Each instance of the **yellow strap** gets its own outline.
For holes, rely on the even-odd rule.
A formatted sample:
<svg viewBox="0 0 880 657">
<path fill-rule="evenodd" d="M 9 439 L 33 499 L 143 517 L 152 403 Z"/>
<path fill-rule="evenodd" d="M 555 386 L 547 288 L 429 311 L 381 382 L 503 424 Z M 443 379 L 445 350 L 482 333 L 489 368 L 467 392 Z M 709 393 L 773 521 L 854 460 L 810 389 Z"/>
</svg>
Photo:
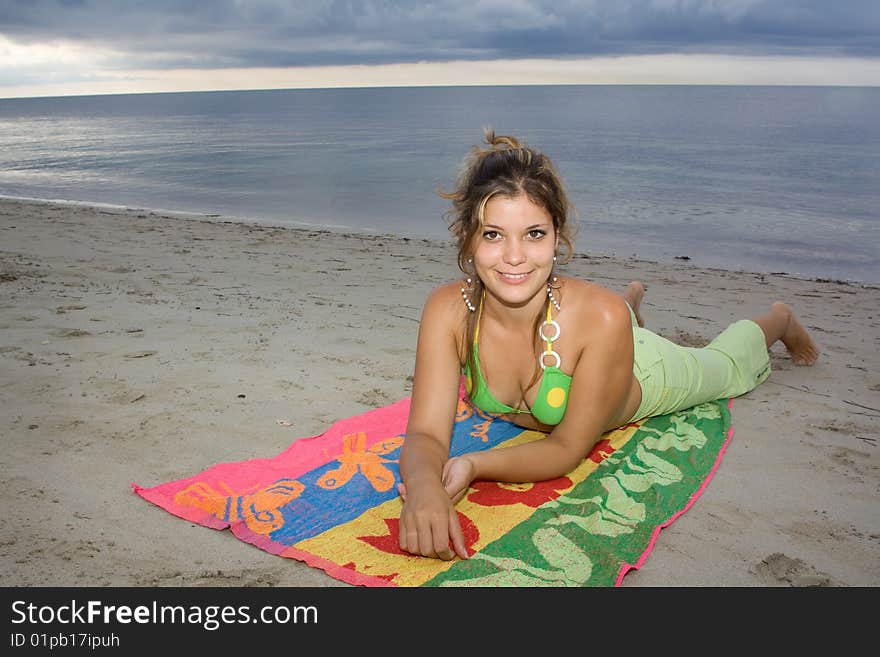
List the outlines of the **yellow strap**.
<svg viewBox="0 0 880 657">
<path fill-rule="evenodd" d="M 485 296 L 485 289 L 481 295 L 479 308 L 476 322 L 476 326 L 474 336 L 474 345 L 478 344 L 480 326 L 481 322 L 481 316 L 483 307 L 483 303 Z"/>
</svg>

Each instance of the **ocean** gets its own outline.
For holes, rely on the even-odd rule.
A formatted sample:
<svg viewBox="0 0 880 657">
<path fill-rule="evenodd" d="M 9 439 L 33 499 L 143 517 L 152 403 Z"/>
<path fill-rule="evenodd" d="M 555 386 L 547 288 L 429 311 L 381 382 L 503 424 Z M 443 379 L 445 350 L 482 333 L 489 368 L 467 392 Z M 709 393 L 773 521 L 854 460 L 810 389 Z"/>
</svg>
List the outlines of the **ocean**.
<svg viewBox="0 0 880 657">
<path fill-rule="evenodd" d="M 0 195 L 224 215 L 239 220 L 328 227 L 450 240 L 444 213 L 448 206 L 435 190 L 451 188 L 461 160 L 489 124 L 500 134 L 512 134 L 550 155 L 564 180 L 579 217 L 576 252 L 659 261 L 685 260 L 701 266 L 878 284 L 880 273 L 880 87 L 599 86 L 595 85 L 330 89 L 179 93 L 16 99 L 0 99 Z"/>
</svg>

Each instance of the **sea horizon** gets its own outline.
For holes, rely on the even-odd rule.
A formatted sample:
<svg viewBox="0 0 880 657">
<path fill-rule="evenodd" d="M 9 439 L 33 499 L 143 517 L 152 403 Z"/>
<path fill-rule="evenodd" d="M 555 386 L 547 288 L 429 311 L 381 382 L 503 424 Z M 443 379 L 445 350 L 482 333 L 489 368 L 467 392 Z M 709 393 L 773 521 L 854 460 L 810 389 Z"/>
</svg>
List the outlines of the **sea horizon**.
<svg viewBox="0 0 880 657">
<path fill-rule="evenodd" d="M 577 211 L 576 253 L 661 262 L 685 260 L 696 266 L 871 284 L 880 283 L 880 190 L 880 87 L 739 85 L 477 85 L 467 86 L 348 87 L 328 89 L 172 92 L 0 99 L 0 196 L 223 217 L 231 220 L 449 240 L 445 202 L 435 191 L 452 187 L 461 160 L 489 124 L 500 134 L 512 134 L 547 153 L 557 166 Z"/>
<path fill-rule="evenodd" d="M 35 94 L 19 96 L 0 96 L 0 101 L 8 100 L 13 101 L 38 99 L 43 100 L 51 100 L 69 98 L 98 98 L 112 96 L 145 96 L 226 93 L 318 91 L 333 90 L 362 90 L 366 89 L 381 90 L 412 89 L 448 89 L 481 87 L 492 88 L 551 87 L 728 87 L 751 88 L 781 88 L 786 89 L 799 88 L 836 89 L 842 88 L 859 89 L 880 89 L 880 85 L 852 84 L 804 84 L 760 83 L 721 83 L 717 82 L 705 83 L 656 83 L 609 82 L 593 83 L 571 82 L 541 83 L 521 82 L 523 83 L 496 83 L 490 84 L 478 83 L 442 84 L 423 83 L 413 84 L 377 84 L 321 86 L 268 87 L 242 89 L 226 88 L 195 90 L 135 91 L 112 91 L 95 93 Z"/>
</svg>

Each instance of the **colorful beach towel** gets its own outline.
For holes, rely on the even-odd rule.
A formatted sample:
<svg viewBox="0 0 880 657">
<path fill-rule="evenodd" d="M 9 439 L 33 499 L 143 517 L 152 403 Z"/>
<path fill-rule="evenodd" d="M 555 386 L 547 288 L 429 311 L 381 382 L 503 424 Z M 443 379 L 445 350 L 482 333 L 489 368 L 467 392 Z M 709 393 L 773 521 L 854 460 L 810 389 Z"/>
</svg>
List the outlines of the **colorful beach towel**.
<svg viewBox="0 0 880 657">
<path fill-rule="evenodd" d="M 215 529 L 230 529 L 237 538 L 271 553 L 300 560 L 350 584 L 370 586 L 619 586 L 628 569 L 641 567 L 660 531 L 688 508 L 707 485 L 732 434 L 729 400 L 707 403 L 684 411 L 632 424 L 605 434 L 582 464 L 565 477 L 533 484 L 508 484 L 476 480 L 456 507 L 471 558 L 446 561 L 414 556 L 399 550 L 398 533 L 400 509 L 398 462 L 410 400 L 406 399 L 335 423 L 322 435 L 296 440 L 276 457 L 216 465 L 195 476 L 147 488 L 132 484 L 136 494 L 182 518 Z M 473 408 L 462 399 L 459 404 L 451 448 L 452 455 L 527 442 L 545 437 Z"/>
</svg>

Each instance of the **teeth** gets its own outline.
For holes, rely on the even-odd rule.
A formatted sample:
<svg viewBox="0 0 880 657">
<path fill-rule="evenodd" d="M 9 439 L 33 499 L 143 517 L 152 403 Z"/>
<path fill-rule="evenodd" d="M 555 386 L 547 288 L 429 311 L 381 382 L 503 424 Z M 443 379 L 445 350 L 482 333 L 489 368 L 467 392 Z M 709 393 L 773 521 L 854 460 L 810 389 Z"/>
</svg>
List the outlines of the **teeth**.
<svg viewBox="0 0 880 657">
<path fill-rule="evenodd" d="M 528 274 L 508 274 L 504 273 L 501 275 L 507 278 L 517 279 L 521 279 L 525 278 Z"/>
</svg>

